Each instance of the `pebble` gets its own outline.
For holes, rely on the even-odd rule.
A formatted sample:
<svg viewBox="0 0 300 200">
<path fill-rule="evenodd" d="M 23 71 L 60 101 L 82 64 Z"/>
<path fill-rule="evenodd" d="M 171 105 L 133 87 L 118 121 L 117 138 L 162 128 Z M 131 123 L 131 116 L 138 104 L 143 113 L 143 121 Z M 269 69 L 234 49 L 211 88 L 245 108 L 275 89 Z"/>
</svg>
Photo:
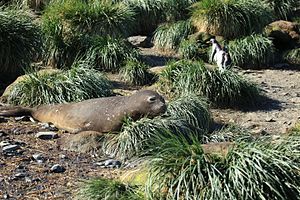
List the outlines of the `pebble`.
<svg viewBox="0 0 300 200">
<path fill-rule="evenodd" d="M 15 117 L 15 119 L 14 117 L 15 121 L 31 121 L 30 118 L 30 116 L 23 116 L 19 117 Z"/>
<path fill-rule="evenodd" d="M 271 117 L 269 117 L 264 120 L 267 122 L 275 122 L 277 120 L 275 120 Z"/>
<path fill-rule="evenodd" d="M 2 147 L 10 145 L 10 142 L 6 141 L 1 141 L 0 143 L 0 147 Z"/>
<path fill-rule="evenodd" d="M 31 156 L 33 157 L 33 159 L 39 163 L 43 163 L 44 161 L 44 156 L 43 158 L 42 154 L 35 154 Z"/>
<path fill-rule="evenodd" d="M 6 118 L 2 117 L 0 117 L 0 123 L 7 123 L 8 121 Z"/>
<path fill-rule="evenodd" d="M 94 163 L 98 166 L 100 166 L 104 168 L 116 168 L 114 167 L 118 168 L 120 167 L 122 163 L 120 161 L 112 159 L 108 159 L 108 160 L 100 162 Z"/>
<path fill-rule="evenodd" d="M 8 152 L 15 151 L 21 148 L 20 147 L 19 145 L 13 145 L 9 144 L 11 145 L 7 145 L 2 148 L 3 152 Z"/>
<path fill-rule="evenodd" d="M 38 132 L 36 135 L 37 138 L 45 140 L 55 139 L 58 138 L 58 134 L 55 132 Z"/>
<path fill-rule="evenodd" d="M 49 123 L 39 123 L 40 126 L 41 124 L 41 128 L 51 131 L 58 131 L 58 127 L 57 129 L 53 124 Z"/>
<path fill-rule="evenodd" d="M 58 164 L 56 164 L 52 166 L 50 170 L 51 172 L 58 173 L 62 173 L 66 171 L 66 169 L 62 166 Z"/>
<path fill-rule="evenodd" d="M 2 131 L 0 131 L 0 137 L 8 136 L 6 135 L 8 134 Z"/>
<path fill-rule="evenodd" d="M 16 173 L 12 178 L 12 180 L 19 180 L 25 177 L 26 177 L 27 173 L 23 172 L 18 172 L 20 173 Z"/>
<path fill-rule="evenodd" d="M 61 159 L 67 159 L 67 156 L 63 154 L 60 154 L 59 157 Z"/>
</svg>

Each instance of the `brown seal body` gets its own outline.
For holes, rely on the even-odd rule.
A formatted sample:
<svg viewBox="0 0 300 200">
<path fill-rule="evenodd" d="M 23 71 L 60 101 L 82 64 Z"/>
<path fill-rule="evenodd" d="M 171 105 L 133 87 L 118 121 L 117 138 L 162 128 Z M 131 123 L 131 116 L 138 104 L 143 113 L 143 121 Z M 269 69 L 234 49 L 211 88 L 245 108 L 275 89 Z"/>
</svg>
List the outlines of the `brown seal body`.
<svg viewBox="0 0 300 200">
<path fill-rule="evenodd" d="M 125 117 L 131 117 L 134 121 L 144 116 L 148 116 L 153 117 L 163 113 L 166 111 L 166 105 L 164 99 L 156 92 L 148 90 L 144 90 L 136 93 L 130 96 L 120 96 L 91 99 L 76 103 L 38 106 L 32 109 L 28 108 L 17 107 L 10 109 L 0 111 L 0 115 L 5 116 L 19 116 L 17 115 L 28 113 L 35 119 L 42 122 L 51 122 L 57 127 L 68 131 L 74 133 L 85 131 L 110 132 L 119 130 Z"/>
</svg>

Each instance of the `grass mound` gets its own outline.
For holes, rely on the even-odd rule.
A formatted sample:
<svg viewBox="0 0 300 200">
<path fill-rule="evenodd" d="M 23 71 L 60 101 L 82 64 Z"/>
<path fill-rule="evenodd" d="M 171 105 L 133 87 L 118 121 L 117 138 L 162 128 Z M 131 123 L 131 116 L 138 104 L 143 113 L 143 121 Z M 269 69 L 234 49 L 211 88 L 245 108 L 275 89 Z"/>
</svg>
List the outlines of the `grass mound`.
<svg viewBox="0 0 300 200">
<path fill-rule="evenodd" d="M 82 186 L 76 196 L 76 199 L 83 199 L 104 200 L 117 200 L 115 199 L 126 200 L 130 199 L 133 200 L 142 200 L 144 199 L 141 193 L 139 192 L 138 192 L 137 188 L 117 181 L 99 178 L 99 179 L 90 180 L 83 183 Z"/>
<path fill-rule="evenodd" d="M 87 52 L 86 56 L 89 61 L 93 63 L 94 66 L 97 66 L 98 69 L 102 71 L 107 71 L 116 72 L 124 65 L 126 61 L 138 58 L 138 50 L 134 49 L 126 40 L 119 38 L 105 37 L 97 36 L 90 39 L 89 44 L 90 48 Z"/>
<path fill-rule="evenodd" d="M 247 37 L 239 39 L 234 40 L 229 43 L 229 51 L 234 65 L 236 65 L 243 68 L 257 68 L 270 65 L 274 59 L 275 48 L 271 40 L 261 35 L 252 35 Z"/>
<path fill-rule="evenodd" d="M 198 56 L 199 52 L 199 48 L 200 46 L 196 41 L 192 40 L 184 39 L 186 40 L 182 40 L 179 45 L 178 52 L 181 57 L 181 58 L 188 59 L 196 59 Z"/>
<path fill-rule="evenodd" d="M 176 21 L 178 22 L 164 24 L 159 26 L 155 31 L 153 38 L 154 45 L 159 48 L 166 49 L 166 50 L 171 49 L 176 50 L 179 46 L 179 45 L 182 40 L 187 38 L 187 36 L 193 32 L 193 28 L 189 19 L 186 21 Z"/>
<path fill-rule="evenodd" d="M 143 156 L 149 153 L 148 150 L 150 145 L 154 145 L 154 142 L 158 142 L 157 144 L 161 143 L 160 138 L 168 136 L 173 137 L 180 135 L 188 138 L 191 133 L 196 137 L 202 138 L 204 134 L 209 128 L 211 120 L 209 112 L 205 101 L 194 95 L 191 94 L 180 98 L 170 103 L 167 114 L 161 117 L 157 117 L 153 119 L 143 118 L 135 122 L 129 119 L 126 120 L 120 133 L 109 138 L 104 146 L 104 151 L 111 155 L 116 156 L 122 159 L 126 159 L 138 156 Z"/>
<path fill-rule="evenodd" d="M 107 39 L 107 43 L 106 50 L 114 56 L 114 45 L 109 44 L 113 41 L 109 37 L 116 37 L 127 36 L 131 29 L 131 23 L 135 13 L 127 6 L 122 3 L 113 3 L 109 1 L 97 1 L 68 0 L 64 1 L 53 1 L 47 8 L 42 17 L 42 25 L 46 40 L 47 46 L 47 59 L 48 63 L 54 66 L 61 67 L 65 66 L 69 67 L 72 63 L 78 54 L 84 55 L 90 47 L 99 47 L 100 44 L 104 44 L 103 38 L 99 45 L 97 44 L 93 43 L 96 37 L 102 37 Z M 111 58 L 109 59 L 113 60 L 116 58 Z"/>
<path fill-rule="evenodd" d="M 300 48 L 295 48 L 297 49 L 293 49 L 287 52 L 285 56 L 284 56 L 286 61 L 291 64 L 298 65 L 300 64 Z"/>
<path fill-rule="evenodd" d="M 155 76 L 148 71 L 148 66 L 145 64 L 137 60 L 129 60 L 124 67 L 120 70 L 119 74 L 122 80 L 123 80 L 133 85 L 144 85 L 148 84 L 152 82 Z"/>
<path fill-rule="evenodd" d="M 272 18 L 272 11 L 267 3 L 259 0 L 252 0 L 248 1 L 242 0 L 203 0 L 193 5 L 192 12 L 192 18 L 193 24 L 197 27 L 199 31 L 203 32 L 207 32 L 213 35 L 220 35 L 228 39 L 236 38 L 238 37 L 252 34 L 254 32 L 260 32 L 264 26 L 271 22 Z"/>
<path fill-rule="evenodd" d="M 23 12 L 14 10 L 3 10 L 3 8 L 0 8 L 0 74 L 2 80 L 7 78 L 7 76 L 12 75 L 15 77 L 23 71 L 23 69 L 29 67 L 32 61 L 41 53 L 42 49 L 42 37 L 41 32 L 37 25 L 33 24 L 32 19 L 27 16 Z"/>
<path fill-rule="evenodd" d="M 273 10 L 275 16 L 279 19 L 288 20 L 292 17 L 295 16 L 294 13 L 294 9 L 298 7 L 296 6 L 299 6 L 299 1 L 295 0 L 265 0 L 270 6 Z"/>
<path fill-rule="evenodd" d="M 112 94 L 110 82 L 103 75 L 90 67 L 89 63 L 81 61 L 75 62 L 70 70 L 65 71 L 58 73 L 47 74 L 47 73 L 40 74 L 37 72 L 29 73 L 26 78 L 15 85 L 11 90 L 10 94 L 7 98 L 7 102 L 14 105 L 33 106 L 44 104 L 49 104 L 71 102 L 75 102 L 93 98 L 108 96 Z"/>
<path fill-rule="evenodd" d="M 260 140 L 248 143 L 243 142 L 231 144 L 229 143 L 225 151 L 220 154 L 216 154 L 205 150 L 204 146 L 197 140 L 189 141 L 181 137 L 174 137 L 172 138 L 165 138 L 164 142 L 158 147 L 154 147 L 157 153 L 153 155 L 149 164 L 150 174 L 147 186 L 147 194 L 149 198 L 178 199 L 268 199 L 297 199 L 300 193 L 299 154 L 299 137 L 288 137 L 278 141 L 274 142 L 267 140 Z M 219 143 L 211 144 L 211 149 L 217 150 Z"/>
<path fill-rule="evenodd" d="M 260 95 L 260 91 L 256 85 L 247 81 L 239 75 L 233 72 L 228 70 L 221 72 L 218 70 L 212 70 L 205 67 L 203 62 L 199 61 L 179 60 L 181 61 L 171 62 L 167 67 L 160 75 L 160 82 L 159 80 L 160 89 L 165 93 L 179 95 L 183 93 L 195 93 L 198 95 L 205 97 L 216 106 L 222 107 L 231 106 L 235 107 L 240 106 L 250 107 L 254 105 L 258 102 Z"/>
</svg>

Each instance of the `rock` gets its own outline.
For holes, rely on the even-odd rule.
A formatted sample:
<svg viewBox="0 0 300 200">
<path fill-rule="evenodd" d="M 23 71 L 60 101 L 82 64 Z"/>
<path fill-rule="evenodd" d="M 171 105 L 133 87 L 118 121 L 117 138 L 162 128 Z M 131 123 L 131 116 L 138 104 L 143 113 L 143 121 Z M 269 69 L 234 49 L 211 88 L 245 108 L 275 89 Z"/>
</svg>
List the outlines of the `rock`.
<svg viewBox="0 0 300 200">
<path fill-rule="evenodd" d="M 58 158 L 63 159 L 67 159 L 67 156 L 63 154 L 62 154 L 58 156 L 60 157 Z"/>
<path fill-rule="evenodd" d="M 299 25 L 298 23 L 281 20 L 270 23 L 265 29 L 267 36 L 273 38 L 273 40 L 275 47 L 281 50 L 282 49 L 287 49 L 292 48 L 296 46 L 300 43 L 300 38 Z"/>
<path fill-rule="evenodd" d="M 146 48 L 153 46 L 151 44 L 151 39 L 149 37 L 145 36 L 130 36 L 132 37 L 128 37 L 127 40 L 133 45 L 137 47 L 141 47 Z"/>
<path fill-rule="evenodd" d="M 8 121 L 6 118 L 2 117 L 0 117 L 0 123 L 7 123 Z"/>
<path fill-rule="evenodd" d="M 74 135 L 71 135 L 62 139 L 61 142 L 62 143 L 61 145 L 64 150 L 73 151 L 83 153 L 89 153 L 93 151 L 98 151 L 100 148 L 104 137 L 102 133 L 97 132 L 93 131 L 85 131 Z"/>
<path fill-rule="evenodd" d="M 264 120 L 267 122 L 275 122 L 276 120 L 275 121 L 272 117 L 268 117 Z"/>
<path fill-rule="evenodd" d="M 3 152 L 10 152 L 15 151 L 21 148 L 20 147 L 19 145 L 13 145 L 9 144 L 11 145 L 7 145 L 2 148 Z"/>
<path fill-rule="evenodd" d="M 6 135 L 8 134 L 2 131 L 0 131 L 0 137 L 8 136 Z"/>
<path fill-rule="evenodd" d="M 58 138 L 58 134 L 55 132 L 38 132 L 36 135 L 37 138 L 45 140 L 56 139 Z"/>
<path fill-rule="evenodd" d="M 11 143 L 7 141 L 1 141 L 0 143 L 0 147 L 2 147 L 10 145 Z"/>
<path fill-rule="evenodd" d="M 39 123 L 39 125 L 43 126 L 41 128 L 51 131 L 58 131 L 58 127 L 57 129 L 52 123 Z"/>
<path fill-rule="evenodd" d="M 31 121 L 30 118 L 30 116 L 22 116 L 20 117 L 15 117 L 14 119 L 17 121 Z"/>
<path fill-rule="evenodd" d="M 273 66 L 273 67 L 277 69 L 283 69 L 288 68 L 291 66 L 289 64 L 285 63 L 278 63 Z"/>
<path fill-rule="evenodd" d="M 96 165 L 104 168 L 118 168 L 120 167 L 122 163 L 120 161 L 112 159 L 109 159 L 104 161 L 96 163 L 95 163 Z"/>
<path fill-rule="evenodd" d="M 44 161 L 44 156 L 43 158 L 42 154 L 34 154 L 32 157 L 33 159 L 39 163 L 43 163 Z"/>
<path fill-rule="evenodd" d="M 250 131 L 252 132 L 252 134 L 260 136 L 267 135 L 268 133 L 263 129 L 254 129 Z"/>
<path fill-rule="evenodd" d="M 19 180 L 27 176 L 27 173 L 23 172 L 18 172 L 20 173 L 16 173 L 12 178 L 12 180 Z"/>
<path fill-rule="evenodd" d="M 66 171 L 66 169 L 62 166 L 58 164 L 56 164 L 52 166 L 50 170 L 51 172 L 56 173 L 62 173 Z"/>
</svg>

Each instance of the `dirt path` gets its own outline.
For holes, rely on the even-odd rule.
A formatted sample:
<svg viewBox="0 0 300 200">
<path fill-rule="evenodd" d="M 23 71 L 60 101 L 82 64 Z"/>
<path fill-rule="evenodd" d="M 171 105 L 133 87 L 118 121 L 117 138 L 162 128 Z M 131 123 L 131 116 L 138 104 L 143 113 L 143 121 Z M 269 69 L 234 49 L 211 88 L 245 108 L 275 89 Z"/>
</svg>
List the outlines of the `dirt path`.
<svg viewBox="0 0 300 200">
<path fill-rule="evenodd" d="M 263 104 L 262 109 L 258 110 L 245 112 L 231 109 L 212 109 L 213 116 L 216 121 L 227 123 L 235 123 L 244 127 L 249 128 L 255 133 L 265 132 L 273 134 L 278 134 L 286 132 L 287 129 L 291 128 L 294 124 L 300 120 L 300 71 L 290 70 L 274 70 L 268 69 L 266 70 L 242 70 L 241 72 L 247 79 L 256 83 L 264 90 L 266 96 L 272 99 L 261 103 Z"/>
</svg>

